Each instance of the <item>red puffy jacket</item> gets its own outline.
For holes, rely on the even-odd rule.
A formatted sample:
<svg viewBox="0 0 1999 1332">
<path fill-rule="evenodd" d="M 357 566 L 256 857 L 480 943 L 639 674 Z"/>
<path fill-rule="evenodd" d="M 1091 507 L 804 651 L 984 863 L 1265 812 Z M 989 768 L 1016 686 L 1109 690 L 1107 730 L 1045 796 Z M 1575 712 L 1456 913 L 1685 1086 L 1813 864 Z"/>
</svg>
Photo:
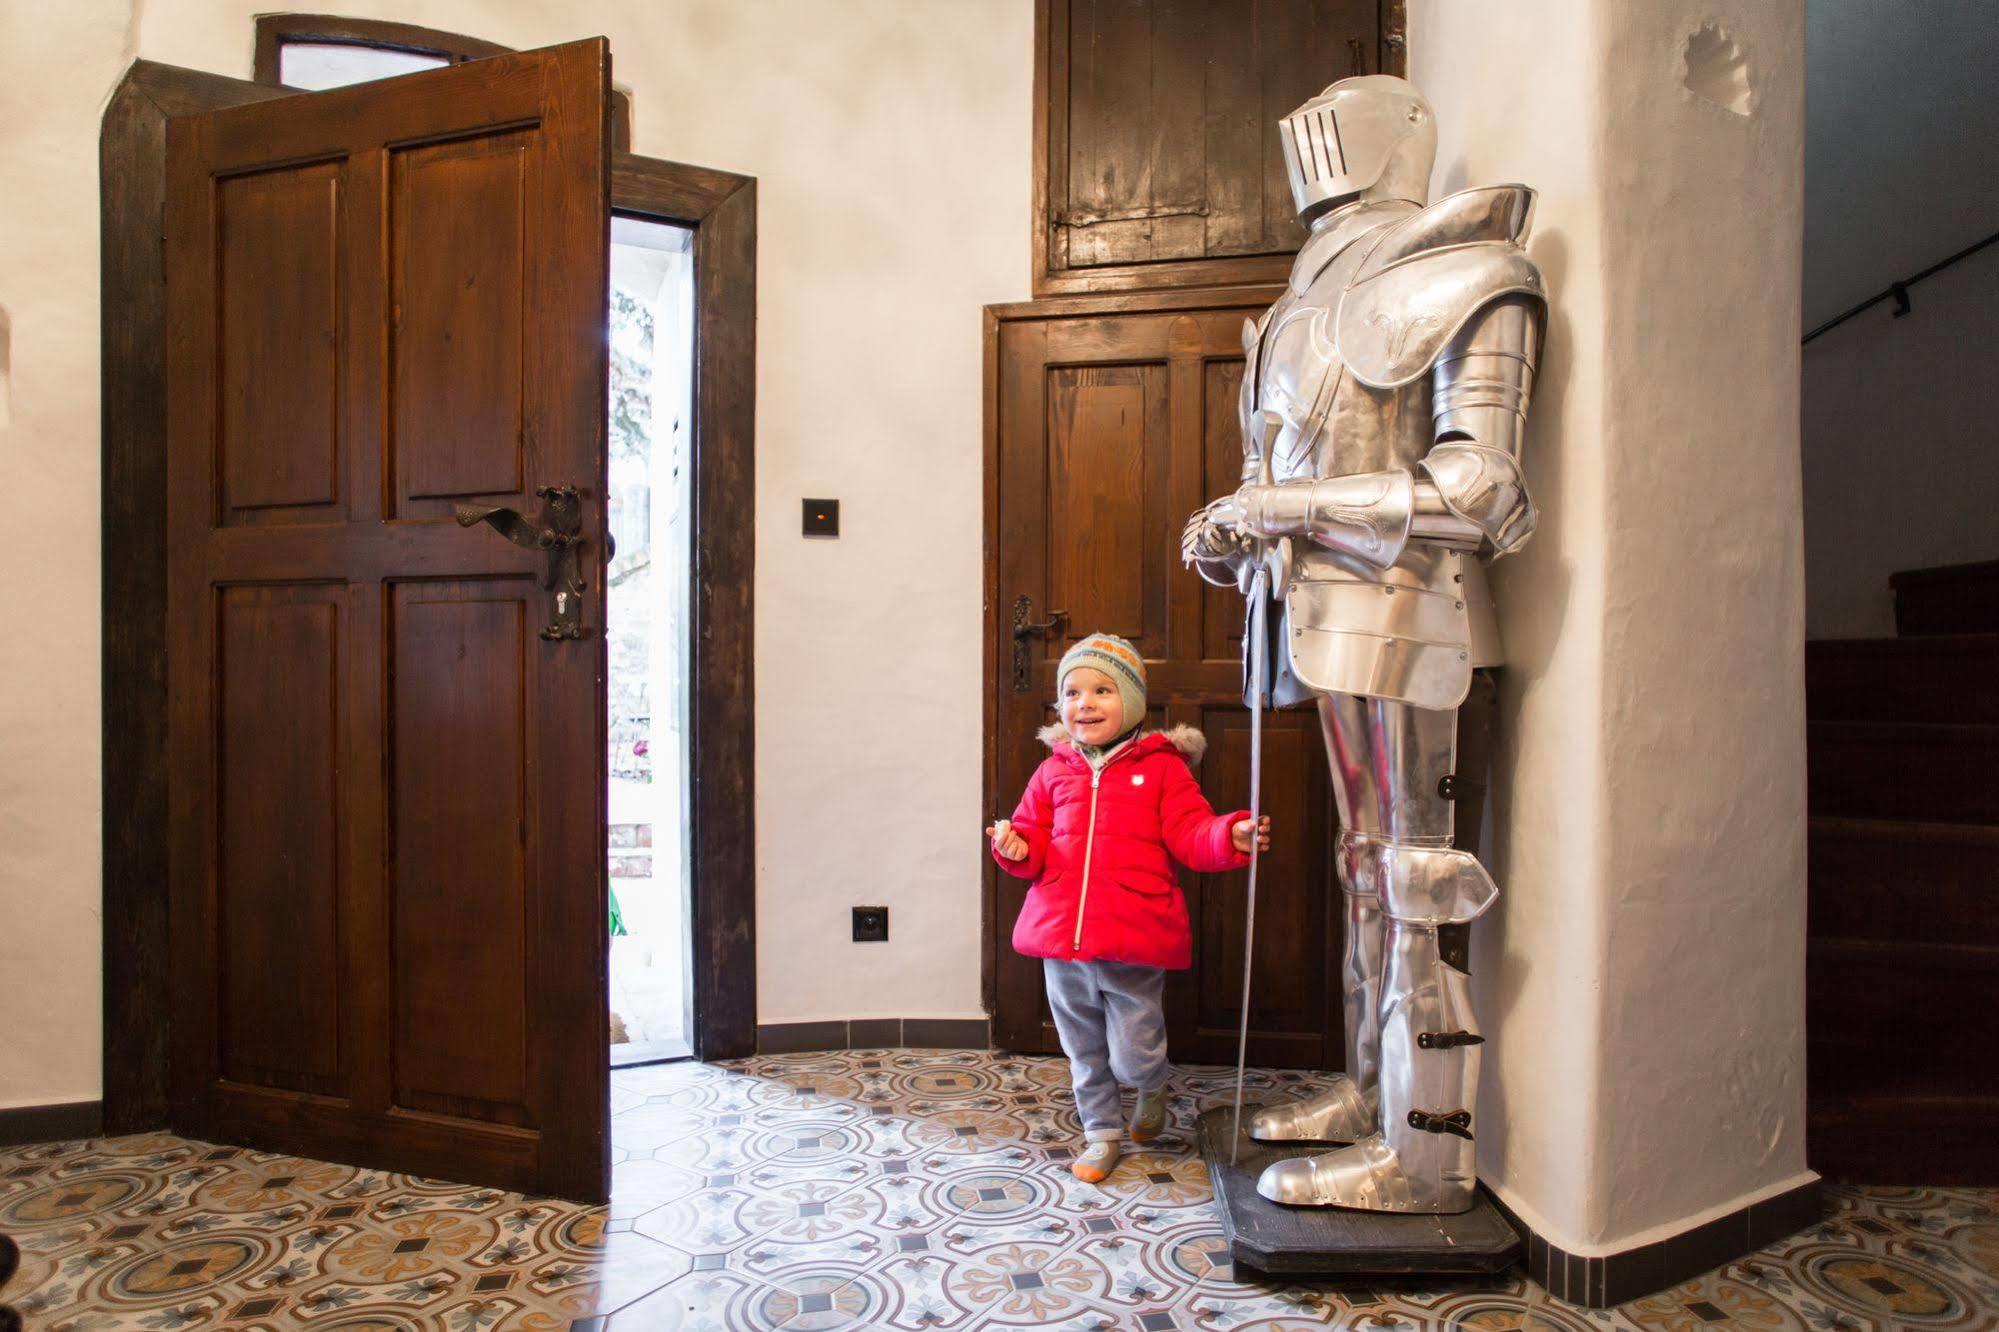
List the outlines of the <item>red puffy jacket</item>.
<svg viewBox="0 0 1999 1332">
<path fill-rule="evenodd" d="M 1012 945 L 1023 955 L 1072 960 L 1105 960 L 1182 970 L 1191 964 L 1191 936 L 1186 905 L 1174 876 L 1173 858 L 1197 872 L 1222 872 L 1248 865 L 1248 855 L 1235 851 L 1229 832 L 1249 811 L 1215 815 L 1188 769 L 1205 748 L 1205 738 L 1191 726 L 1143 734 L 1114 754 L 1097 775 L 1056 725 L 1039 733 L 1053 753 L 1036 769 L 1012 817 L 1012 828 L 1028 843 L 1026 858 L 1011 862 L 994 851 L 995 861 L 1010 874 L 1034 881 L 1014 927 Z"/>
</svg>

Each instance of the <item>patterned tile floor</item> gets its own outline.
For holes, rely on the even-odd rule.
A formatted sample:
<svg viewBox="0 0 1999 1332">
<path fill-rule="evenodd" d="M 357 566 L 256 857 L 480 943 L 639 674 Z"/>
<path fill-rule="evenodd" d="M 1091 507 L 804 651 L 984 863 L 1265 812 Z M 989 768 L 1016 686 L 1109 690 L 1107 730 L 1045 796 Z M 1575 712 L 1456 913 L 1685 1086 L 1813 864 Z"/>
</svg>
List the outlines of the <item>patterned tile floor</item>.
<svg viewBox="0 0 1999 1332">
<path fill-rule="evenodd" d="M 1198 1111 L 1229 1098 L 1230 1072 L 1194 1066 L 1176 1070 L 1170 1135 L 1126 1160 L 1102 1189 L 1077 1184 L 1066 1169 L 1077 1126 L 1061 1061 L 953 1051 L 893 1051 L 766 1057 L 726 1066 L 678 1064 L 614 1074 L 615 1199 L 603 1210 L 153 1135 L 0 1150 L 0 1227 L 23 1242 L 23 1269 L 3 1292 L 34 1328 L 399 1330 L 594 1329 L 782 1328 L 792 1332 L 1015 1328 L 1106 1329 L 1709 1329 L 1999 1328 L 1999 1190 L 1829 1188 L 1829 1216 L 1814 1230 L 1668 1291 L 1608 1312 L 1566 1306 L 1519 1275 L 1427 1285 L 1260 1284 L 1234 1280 L 1189 1133 Z M 1265 1098 L 1307 1090 L 1309 1075 L 1257 1075 Z"/>
</svg>

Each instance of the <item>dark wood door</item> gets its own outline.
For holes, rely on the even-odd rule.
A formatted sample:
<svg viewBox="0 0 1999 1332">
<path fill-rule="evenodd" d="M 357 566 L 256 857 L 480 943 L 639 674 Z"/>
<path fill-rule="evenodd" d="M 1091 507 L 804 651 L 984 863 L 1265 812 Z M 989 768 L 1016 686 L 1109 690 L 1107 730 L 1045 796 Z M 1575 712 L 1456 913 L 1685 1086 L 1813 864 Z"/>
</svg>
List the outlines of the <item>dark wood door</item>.
<svg viewBox="0 0 1999 1332">
<path fill-rule="evenodd" d="M 1275 125 L 1329 83 L 1352 75 L 1406 72 L 1403 0 L 1038 0 L 1035 95 L 1036 208 L 1034 294 L 1281 282 L 1305 234 L 1295 215 Z"/>
<path fill-rule="evenodd" d="M 603 643 L 601 605 L 608 201 L 607 46 L 598 40 L 176 120 L 168 134 L 168 653 L 174 1125 L 184 1133 L 465 1181 L 601 1200 L 608 1185 Z M 538 512 L 542 485 L 581 491 L 586 636 L 550 641 L 546 556 L 452 521 L 459 501 Z"/>
<path fill-rule="evenodd" d="M 1113 298 L 994 307 L 989 311 L 988 734 L 989 815 L 1008 813 L 1045 752 L 1034 732 L 1053 717 L 1054 669 L 1064 650 L 1084 633 L 1113 632 L 1134 641 L 1146 658 L 1153 725 L 1190 724 L 1206 732 L 1210 746 L 1195 775 L 1217 809 L 1243 807 L 1248 793 L 1249 716 L 1241 701 L 1242 596 L 1206 584 L 1181 566 L 1177 547 L 1183 522 L 1205 500 L 1234 488 L 1242 468 L 1236 400 L 1243 370 L 1241 323 L 1265 309 L 1274 293 L 1248 288 L 1231 303 L 1203 308 L 1187 297 Z M 1264 793 L 1277 835 L 1260 873 L 1250 1058 L 1269 1067 L 1338 1067 L 1342 1058 L 1337 966 L 1340 923 L 1330 846 L 1335 822 L 1316 714 L 1309 709 L 1265 716 Z M 1181 872 L 1195 937 L 1193 967 L 1170 978 L 1166 1000 L 1172 1053 L 1180 1061 L 1233 1062 L 1239 1021 L 1246 874 L 1194 875 Z M 1054 1053 L 1059 1047 L 1044 1001 L 1040 962 L 1015 955 L 1008 941 L 1028 885 L 989 866 L 988 923 L 995 1042 L 1011 1049 Z M 1015 608 L 1032 624 L 1067 611 L 1061 633 L 1015 639 Z"/>
</svg>

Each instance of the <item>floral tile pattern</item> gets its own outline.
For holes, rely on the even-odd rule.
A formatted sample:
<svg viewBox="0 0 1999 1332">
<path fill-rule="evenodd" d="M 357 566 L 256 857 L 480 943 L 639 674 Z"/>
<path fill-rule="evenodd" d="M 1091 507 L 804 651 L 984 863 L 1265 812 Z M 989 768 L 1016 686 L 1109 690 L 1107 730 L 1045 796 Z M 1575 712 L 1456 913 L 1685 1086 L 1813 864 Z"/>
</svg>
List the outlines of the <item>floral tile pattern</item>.
<svg viewBox="0 0 1999 1332">
<path fill-rule="evenodd" d="M 1079 1184 L 1067 1169 L 1080 1133 L 1063 1061 L 964 1051 L 856 1051 L 620 1070 L 614 1073 L 614 1202 L 600 1209 L 156 1135 L 0 1149 L 0 1227 L 23 1244 L 22 1270 L 1 1294 L 36 1328 L 496 1332 L 501 1329 L 784 1329 L 788 1332 L 1171 1329 L 1673 1329 L 1967 1329 L 1999 1327 L 1999 1190 L 1829 1188 L 1822 1223 L 1767 1250 L 1612 1311 L 1567 1306 L 1517 1273 L 1476 1280 L 1355 1284 L 1238 1280 L 1217 1224 L 1192 1132 L 1199 1112 L 1232 1096 L 1232 1069 L 1176 1068 L 1166 1135 L 1127 1156 L 1103 1187 Z M 1254 1073 L 1258 1100 L 1312 1090 L 1312 1074 Z"/>
</svg>

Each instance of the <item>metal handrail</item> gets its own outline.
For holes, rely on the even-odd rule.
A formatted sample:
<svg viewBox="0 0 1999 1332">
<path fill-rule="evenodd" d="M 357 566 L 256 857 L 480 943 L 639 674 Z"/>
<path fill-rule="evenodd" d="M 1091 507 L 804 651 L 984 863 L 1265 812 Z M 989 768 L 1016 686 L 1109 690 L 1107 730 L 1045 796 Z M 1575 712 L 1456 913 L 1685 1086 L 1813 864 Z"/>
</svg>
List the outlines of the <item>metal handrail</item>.
<svg viewBox="0 0 1999 1332">
<path fill-rule="evenodd" d="M 1893 299 L 1897 305 L 1892 317 L 1900 318 L 1912 311 L 1907 289 L 1955 264 L 1999 240 L 1999 232 L 1995 232 L 1912 276 L 1891 284 L 1881 292 L 1816 327 L 1803 336 L 1801 345 L 1806 344 L 1840 324 L 1886 300 Z"/>
</svg>

